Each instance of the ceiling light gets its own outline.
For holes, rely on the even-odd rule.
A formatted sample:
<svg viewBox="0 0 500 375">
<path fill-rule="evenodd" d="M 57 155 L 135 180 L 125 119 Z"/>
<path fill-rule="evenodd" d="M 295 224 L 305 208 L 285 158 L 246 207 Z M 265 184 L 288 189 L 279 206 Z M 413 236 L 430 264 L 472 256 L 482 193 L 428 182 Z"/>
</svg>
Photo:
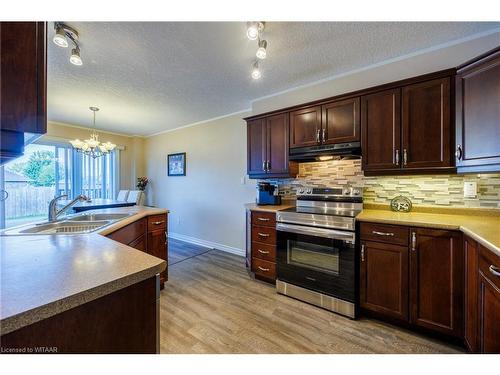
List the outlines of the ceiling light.
<svg viewBox="0 0 500 375">
<path fill-rule="evenodd" d="M 259 68 L 258 63 L 256 60 L 253 64 L 253 68 L 251 73 L 251 77 L 255 80 L 261 78 L 261 72 Z"/>
<path fill-rule="evenodd" d="M 265 59 L 267 54 L 267 41 L 265 40 L 259 40 L 259 47 L 256 52 L 256 57 L 259 59 Z"/>
<path fill-rule="evenodd" d="M 75 47 L 77 48 L 73 48 L 72 51 L 70 59 L 70 62 L 75 65 L 79 66 L 83 64 L 82 60 L 80 56 L 80 50 L 78 46 Z"/>
<path fill-rule="evenodd" d="M 263 31 L 265 26 L 263 22 L 247 22 L 247 35 L 248 39 L 252 40 L 256 40 L 258 38 L 259 34 L 259 33 Z"/>
<path fill-rule="evenodd" d="M 102 156 L 107 154 L 114 149 L 115 149 L 116 145 L 110 142 L 100 143 L 98 135 L 95 129 L 95 119 L 96 113 L 100 109 L 96 107 L 89 107 L 90 110 L 93 111 L 93 122 L 94 128 L 91 134 L 89 139 L 82 141 L 78 139 L 72 140 L 70 142 L 73 147 L 76 151 L 95 158 Z"/>
<path fill-rule="evenodd" d="M 53 38 L 53 42 L 58 46 L 60 47 L 67 48 L 68 46 L 68 42 L 66 36 L 66 34 L 62 26 L 56 26 L 56 32 Z"/>
</svg>

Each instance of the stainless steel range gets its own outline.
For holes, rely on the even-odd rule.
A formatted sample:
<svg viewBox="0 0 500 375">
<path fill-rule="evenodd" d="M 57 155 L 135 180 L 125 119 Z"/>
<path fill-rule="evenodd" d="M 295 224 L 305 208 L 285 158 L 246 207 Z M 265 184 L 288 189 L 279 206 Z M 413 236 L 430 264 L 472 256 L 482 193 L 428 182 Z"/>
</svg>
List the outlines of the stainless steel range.
<svg viewBox="0 0 500 375">
<path fill-rule="evenodd" d="M 277 280 L 276 284 L 278 292 L 347 316 L 352 318 L 356 318 L 356 273 L 355 252 L 356 246 L 355 217 L 362 209 L 362 194 L 359 188 L 303 188 L 298 190 L 296 207 L 277 212 Z"/>
</svg>

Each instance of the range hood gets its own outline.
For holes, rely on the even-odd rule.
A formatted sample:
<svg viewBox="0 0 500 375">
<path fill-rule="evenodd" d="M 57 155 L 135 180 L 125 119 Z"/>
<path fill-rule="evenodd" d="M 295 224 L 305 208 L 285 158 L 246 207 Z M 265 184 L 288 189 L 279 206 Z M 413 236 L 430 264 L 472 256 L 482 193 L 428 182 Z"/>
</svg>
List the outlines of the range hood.
<svg viewBox="0 0 500 375">
<path fill-rule="evenodd" d="M 343 143 L 327 145 L 318 145 L 306 147 L 295 148 L 291 148 L 289 154 L 289 160 L 294 161 L 314 161 L 331 160 L 354 159 L 359 159 L 361 156 L 361 147 L 360 142 L 350 142 L 348 143 Z"/>
</svg>

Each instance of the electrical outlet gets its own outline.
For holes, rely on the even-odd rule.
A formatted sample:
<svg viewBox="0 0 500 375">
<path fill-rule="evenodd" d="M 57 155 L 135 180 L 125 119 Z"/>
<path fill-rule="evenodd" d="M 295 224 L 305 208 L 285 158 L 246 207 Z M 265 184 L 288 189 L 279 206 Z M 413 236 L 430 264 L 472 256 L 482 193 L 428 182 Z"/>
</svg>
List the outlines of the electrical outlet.
<svg viewBox="0 0 500 375">
<path fill-rule="evenodd" d="M 464 198 L 477 198 L 477 182 L 473 181 L 469 182 L 464 182 L 464 190 L 463 188 L 464 194 Z"/>
</svg>

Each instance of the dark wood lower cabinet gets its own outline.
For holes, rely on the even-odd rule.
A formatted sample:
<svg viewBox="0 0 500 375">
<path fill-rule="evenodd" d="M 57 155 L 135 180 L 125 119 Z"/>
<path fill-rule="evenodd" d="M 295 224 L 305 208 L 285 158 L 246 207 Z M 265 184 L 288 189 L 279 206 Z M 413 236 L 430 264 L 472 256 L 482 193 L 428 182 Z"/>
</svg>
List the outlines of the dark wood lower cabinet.
<svg viewBox="0 0 500 375">
<path fill-rule="evenodd" d="M 417 228 L 410 231 L 410 323 L 414 325 L 459 338 L 463 336 L 463 327 L 464 261 L 462 236 L 460 232 Z"/>
<path fill-rule="evenodd" d="M 369 223 L 361 223 L 360 228 L 361 237 L 360 260 L 360 306 L 362 310 L 383 318 L 429 332 L 459 340 L 463 338 L 464 311 L 464 258 L 462 234 L 460 232 Z"/>
<path fill-rule="evenodd" d="M 403 246 L 367 241 L 363 241 L 361 245 L 360 268 L 360 307 L 389 316 L 393 318 L 405 321 L 408 319 L 408 248 Z"/>
<path fill-rule="evenodd" d="M 158 333 L 157 326 L 156 276 L 143 281 L 30 325 L 2 336 L 0 345 L 3 353 L 16 348 L 33 350 L 33 354 L 62 353 L 84 353 L 119 354 L 132 353 L 153 354 L 157 352 Z"/>
<path fill-rule="evenodd" d="M 465 271 L 465 325 L 464 333 L 465 343 L 468 350 L 474 352 L 478 351 L 477 339 L 478 321 L 478 269 L 478 244 L 473 240 L 465 236 L 464 241 L 465 265 L 464 273 Z"/>
<path fill-rule="evenodd" d="M 152 255 L 162 259 L 167 259 L 167 248 L 168 244 L 165 230 L 159 229 L 161 230 L 157 230 L 149 232 L 147 238 L 147 252 Z M 168 278 L 167 269 L 160 274 L 160 281 L 162 285 Z"/>
</svg>

